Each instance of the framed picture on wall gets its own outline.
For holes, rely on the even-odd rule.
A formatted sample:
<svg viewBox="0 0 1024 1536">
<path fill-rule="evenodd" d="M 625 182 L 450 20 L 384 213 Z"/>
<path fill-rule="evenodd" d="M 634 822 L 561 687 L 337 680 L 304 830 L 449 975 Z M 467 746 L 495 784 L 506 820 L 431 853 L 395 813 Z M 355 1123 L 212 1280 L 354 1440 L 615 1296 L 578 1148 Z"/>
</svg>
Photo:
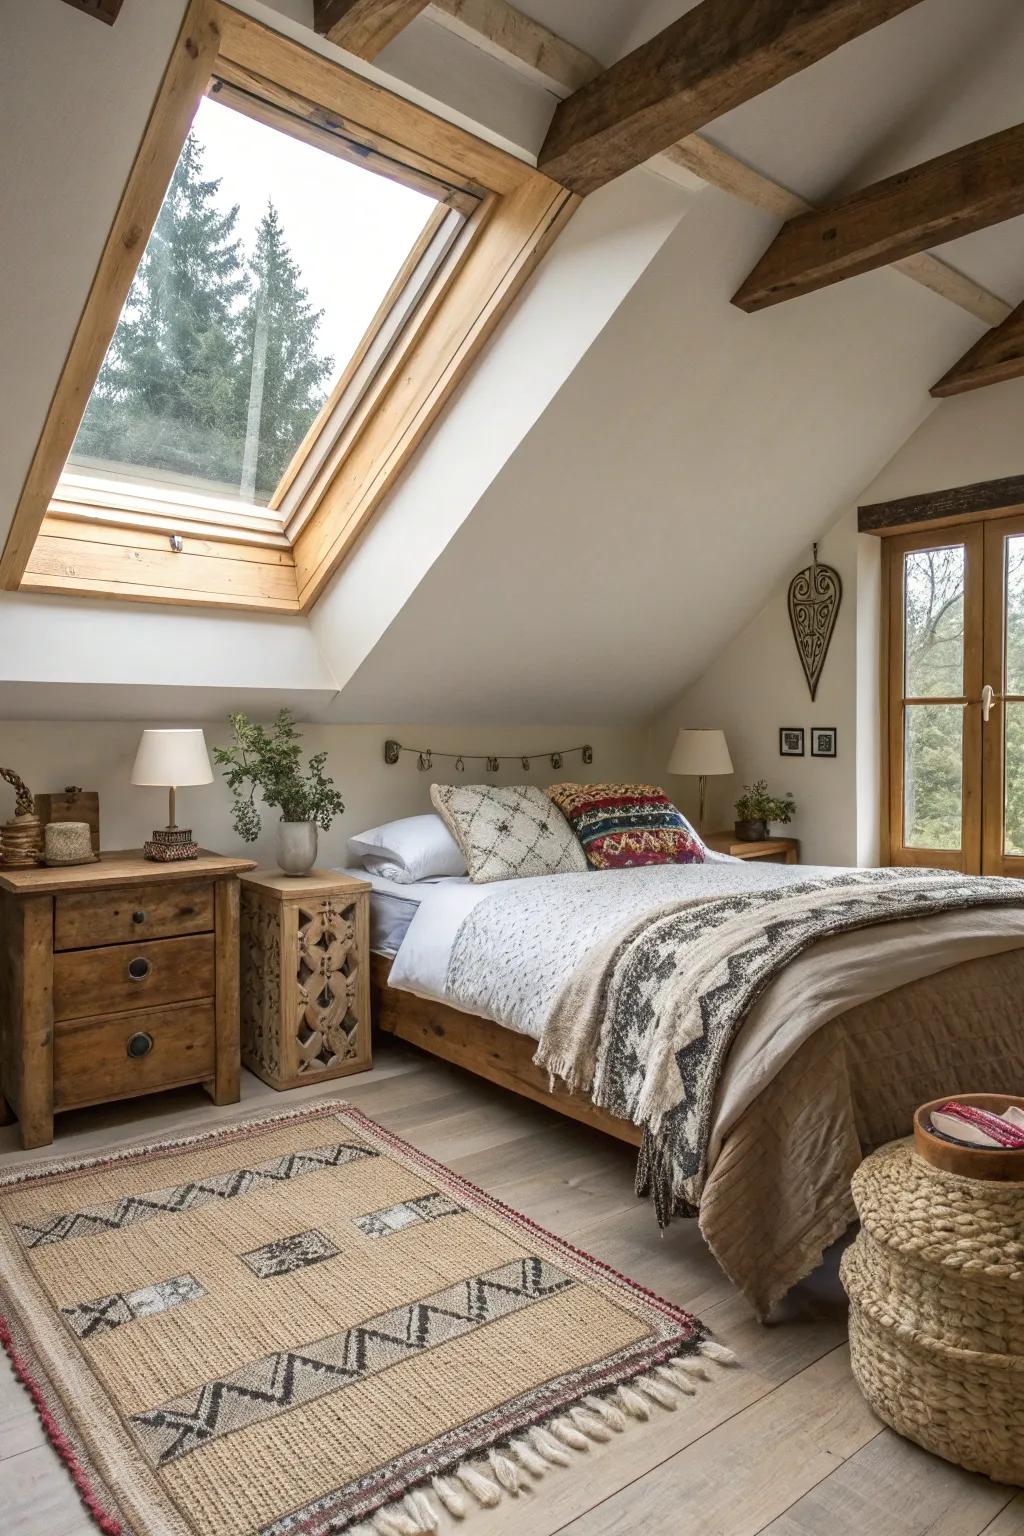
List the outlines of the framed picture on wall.
<svg viewBox="0 0 1024 1536">
<path fill-rule="evenodd" d="M 811 727 L 811 755 L 815 757 L 835 758 L 837 754 L 837 729 L 833 727 Z"/>
<path fill-rule="evenodd" d="M 779 732 L 779 752 L 781 756 L 788 756 L 803 757 L 805 753 L 805 732 L 803 727 L 780 727 Z"/>
</svg>

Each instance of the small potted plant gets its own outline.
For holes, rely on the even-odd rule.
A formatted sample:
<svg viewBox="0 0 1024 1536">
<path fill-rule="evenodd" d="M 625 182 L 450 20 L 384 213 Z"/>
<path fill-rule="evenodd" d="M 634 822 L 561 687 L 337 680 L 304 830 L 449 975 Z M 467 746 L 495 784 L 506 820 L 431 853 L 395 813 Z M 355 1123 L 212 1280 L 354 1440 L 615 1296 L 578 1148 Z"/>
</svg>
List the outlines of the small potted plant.
<svg viewBox="0 0 1024 1536">
<path fill-rule="evenodd" d="M 788 793 L 781 799 L 769 795 L 766 780 L 760 779 L 752 785 L 744 786 L 744 792 L 735 804 L 736 820 L 734 824 L 735 837 L 740 841 L 755 842 L 767 840 L 770 834 L 770 823 L 790 823 L 797 809 L 792 795 Z"/>
<path fill-rule="evenodd" d="M 254 799 L 258 788 L 266 805 L 280 809 L 277 839 L 277 862 L 283 873 L 292 876 L 304 876 L 315 866 L 319 827 L 326 831 L 345 808 L 341 794 L 324 773 L 327 752 L 312 754 L 304 774 L 301 769 L 301 738 L 289 710 L 282 709 L 269 730 L 238 711 L 229 716 L 235 739 L 231 747 L 213 749 L 215 761 L 223 769 L 234 798 L 232 818 L 236 832 L 246 842 L 256 841 L 261 829 L 261 816 Z"/>
</svg>

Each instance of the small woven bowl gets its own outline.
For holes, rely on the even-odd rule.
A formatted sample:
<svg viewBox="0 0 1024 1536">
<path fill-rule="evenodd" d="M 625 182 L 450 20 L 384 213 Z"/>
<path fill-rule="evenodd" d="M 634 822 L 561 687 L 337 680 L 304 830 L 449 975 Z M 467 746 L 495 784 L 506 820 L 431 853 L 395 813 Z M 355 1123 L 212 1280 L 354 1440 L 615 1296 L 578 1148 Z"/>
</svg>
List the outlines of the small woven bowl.
<svg viewBox="0 0 1024 1536">
<path fill-rule="evenodd" d="M 1024 1182 L 1024 1149 L 986 1148 L 956 1145 L 935 1135 L 930 1128 L 930 1114 L 952 1100 L 1000 1115 L 1011 1105 L 1024 1109 L 1024 1098 L 1010 1094 L 967 1094 L 953 1092 L 919 1107 L 914 1115 L 914 1147 L 918 1155 L 928 1163 L 946 1172 L 973 1179 Z"/>
<path fill-rule="evenodd" d="M 92 845 L 90 828 L 85 822 L 50 822 L 44 830 L 44 847 L 45 863 L 49 866 L 67 866 L 93 862 L 96 857 Z"/>
</svg>

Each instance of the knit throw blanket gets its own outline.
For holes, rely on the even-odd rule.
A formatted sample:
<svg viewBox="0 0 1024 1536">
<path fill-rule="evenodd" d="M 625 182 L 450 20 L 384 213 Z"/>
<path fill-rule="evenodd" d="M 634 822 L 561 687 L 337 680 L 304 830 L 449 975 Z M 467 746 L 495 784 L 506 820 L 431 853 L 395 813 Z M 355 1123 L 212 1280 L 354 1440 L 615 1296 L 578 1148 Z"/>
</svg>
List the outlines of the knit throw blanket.
<svg viewBox="0 0 1024 1536">
<path fill-rule="evenodd" d="M 640 918 L 588 954 L 554 1003 L 543 1031 L 534 1061 L 603 1108 L 645 1129 L 637 1171 L 637 1193 L 652 1196 L 659 1224 L 664 1227 L 673 1215 L 695 1216 L 704 1182 L 715 1092 L 731 1044 L 754 1003 L 788 962 L 820 940 L 856 929 L 979 906 L 1024 905 L 1024 882 L 914 869 L 859 870 L 700 902 L 678 902 Z"/>
</svg>

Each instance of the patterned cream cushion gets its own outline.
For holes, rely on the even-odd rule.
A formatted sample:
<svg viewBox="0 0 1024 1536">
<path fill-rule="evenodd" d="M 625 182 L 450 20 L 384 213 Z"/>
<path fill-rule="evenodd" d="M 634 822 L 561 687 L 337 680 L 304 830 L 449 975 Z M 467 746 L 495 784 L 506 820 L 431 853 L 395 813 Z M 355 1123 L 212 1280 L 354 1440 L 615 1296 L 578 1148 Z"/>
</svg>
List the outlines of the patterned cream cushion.
<svg viewBox="0 0 1024 1536">
<path fill-rule="evenodd" d="M 462 850 L 472 882 L 479 883 L 552 874 L 586 871 L 589 865 L 566 818 L 541 790 L 532 786 L 431 785 L 431 800 Z"/>
</svg>

